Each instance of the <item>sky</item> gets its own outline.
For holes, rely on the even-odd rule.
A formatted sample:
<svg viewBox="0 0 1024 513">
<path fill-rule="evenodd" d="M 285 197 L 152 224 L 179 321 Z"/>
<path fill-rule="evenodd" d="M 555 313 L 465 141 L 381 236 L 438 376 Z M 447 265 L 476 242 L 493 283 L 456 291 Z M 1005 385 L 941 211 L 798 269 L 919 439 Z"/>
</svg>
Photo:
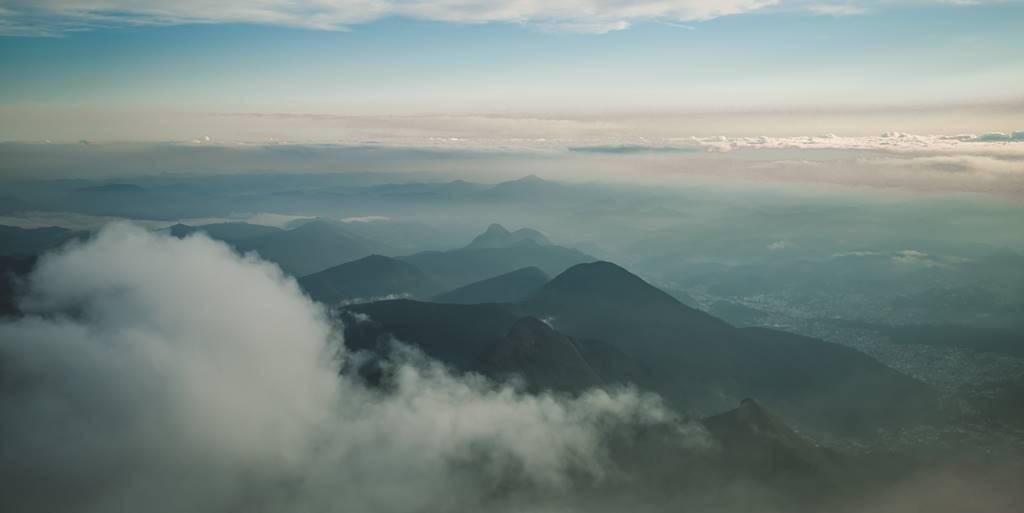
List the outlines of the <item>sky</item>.
<svg viewBox="0 0 1024 513">
<path fill-rule="evenodd" d="M 353 0 L 221 2 L 133 0 L 0 0 L 0 141 L 378 142 L 408 144 L 478 137 L 500 145 L 523 139 L 620 142 L 643 138 L 794 136 L 814 135 L 875 136 L 888 131 L 923 134 L 1010 133 L 1024 128 L 1024 29 L 1024 3 L 1016 1 L 859 1 L 683 0 L 653 1 L 561 0 L 528 2 Z"/>
</svg>

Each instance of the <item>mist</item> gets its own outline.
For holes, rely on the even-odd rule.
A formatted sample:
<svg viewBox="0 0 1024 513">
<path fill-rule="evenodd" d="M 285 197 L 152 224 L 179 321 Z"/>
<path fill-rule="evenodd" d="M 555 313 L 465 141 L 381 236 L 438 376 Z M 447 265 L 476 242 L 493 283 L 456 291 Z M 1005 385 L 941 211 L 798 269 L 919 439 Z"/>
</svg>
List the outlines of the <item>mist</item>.
<svg viewBox="0 0 1024 513">
<path fill-rule="evenodd" d="M 393 379 L 386 389 L 366 387 L 358 377 L 339 372 L 345 361 L 359 358 L 344 351 L 339 328 L 276 267 L 197 234 L 181 240 L 154 234 L 129 224 L 114 224 L 87 242 L 45 256 L 29 278 L 21 304 L 27 316 L 0 324 L 0 392 L 2 399 L 0 465 L 3 503 L 22 511 L 349 511 L 392 512 L 466 509 L 496 510 L 558 494 L 578 482 L 601 483 L 619 479 L 605 444 L 611 432 L 625 426 L 664 424 L 674 419 L 655 397 L 626 389 L 610 392 L 595 390 L 574 398 L 547 394 L 532 396 L 476 376 L 458 377 L 410 348 L 399 347 L 392 362 Z M 712 445 L 697 426 L 678 427 L 681 439 L 696 448 Z"/>
</svg>

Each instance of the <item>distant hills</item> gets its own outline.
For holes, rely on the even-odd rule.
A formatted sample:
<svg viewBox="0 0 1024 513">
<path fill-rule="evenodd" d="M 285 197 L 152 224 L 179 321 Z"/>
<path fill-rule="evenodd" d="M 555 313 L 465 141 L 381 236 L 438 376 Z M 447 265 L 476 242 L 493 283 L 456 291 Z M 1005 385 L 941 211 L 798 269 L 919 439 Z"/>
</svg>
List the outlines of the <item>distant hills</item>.
<svg viewBox="0 0 1024 513">
<path fill-rule="evenodd" d="M 403 261 L 379 255 L 372 255 L 299 278 L 299 284 L 313 299 L 329 305 L 352 301 L 360 301 L 365 302 L 389 296 L 412 297 L 424 297 L 441 290 L 441 286 L 432 280 L 416 267 Z"/>
<path fill-rule="evenodd" d="M 549 276 L 537 267 L 527 267 L 469 284 L 431 298 L 433 302 L 467 304 L 482 303 L 512 303 L 524 299 L 538 290 L 549 281 Z"/>
<path fill-rule="evenodd" d="M 511 232 L 501 225 L 496 223 L 490 225 L 485 232 L 473 239 L 466 249 L 477 249 L 509 247 L 521 241 L 528 240 L 542 246 L 548 246 L 553 244 L 543 234 L 536 230 L 528 228 L 524 228 Z"/>
<path fill-rule="evenodd" d="M 251 237 L 265 236 L 282 232 L 283 230 L 269 226 L 239 222 L 229 222 L 225 223 L 217 223 L 192 226 L 179 223 L 165 229 L 170 235 L 181 238 L 196 233 L 204 233 L 214 239 L 231 242 Z"/>
<path fill-rule="evenodd" d="M 196 226 L 180 224 L 169 227 L 166 231 L 175 236 L 181 237 L 197 232 L 203 232 L 212 238 L 224 241 L 242 253 L 253 251 L 266 260 L 277 264 L 286 272 L 294 276 L 302 276 L 321 271 L 331 267 L 377 253 L 390 253 L 392 248 L 348 231 L 343 223 L 326 220 L 311 220 L 289 230 L 240 222 L 230 223 L 219 223 Z"/>
<path fill-rule="evenodd" d="M 176 225 L 167 230 L 178 237 L 201 230 L 243 251 L 254 251 L 295 276 L 308 295 L 330 306 L 387 297 L 432 298 L 432 302 L 405 300 L 373 302 L 345 307 L 347 311 L 368 314 L 371 322 L 348 321 L 346 341 L 356 349 L 378 350 L 388 334 L 421 347 L 426 353 L 462 371 L 476 371 L 499 378 L 520 375 L 530 389 L 576 392 L 593 386 L 629 382 L 659 394 L 679 409 L 705 413 L 723 411 L 744 397 L 755 396 L 805 427 L 858 432 L 912 421 L 935 414 L 937 399 L 931 388 L 849 348 L 798 335 L 761 328 L 737 328 L 713 316 L 687 306 L 623 268 L 608 262 L 596 262 L 584 253 L 552 244 L 542 233 L 528 229 L 511 231 L 494 224 L 462 249 L 423 252 L 401 257 L 384 256 L 390 248 L 350 232 L 343 223 L 316 219 L 289 230 L 238 223 L 224 223 L 195 227 Z M 7 229 L 14 235 L 44 248 L 76 236 L 70 231 Z"/>
<path fill-rule="evenodd" d="M 232 244 L 241 251 L 255 251 L 262 257 L 278 264 L 287 272 L 295 276 L 301 276 L 324 270 L 333 266 L 377 253 L 390 253 L 389 249 L 379 244 L 351 233 L 338 223 L 318 220 L 306 223 L 294 229 L 275 232 L 264 235 L 236 240 Z"/>
<path fill-rule="evenodd" d="M 387 296 L 425 298 L 436 295 L 434 301 L 466 304 L 494 302 L 500 303 L 518 301 L 539 289 L 549 279 L 542 267 L 558 272 L 580 261 L 589 260 L 584 254 L 551 244 L 543 234 L 529 228 L 510 233 L 499 225 L 492 225 L 486 232 L 475 238 L 469 246 L 457 250 L 423 252 L 408 256 L 392 258 L 378 255 L 344 263 L 303 277 L 298 282 L 313 298 L 329 304 L 359 300 L 363 302 Z M 235 246 L 249 243 L 248 238 Z"/>
<path fill-rule="evenodd" d="M 637 385 L 660 394 L 680 409 L 707 412 L 722 411 L 746 396 L 756 396 L 806 427 L 845 432 L 866 432 L 878 427 L 918 421 L 937 413 L 937 396 L 928 386 L 884 366 L 863 353 L 833 343 L 758 327 L 741 329 L 685 305 L 622 268 L 606 261 L 572 266 L 524 300 L 508 304 L 455 305 L 405 301 L 387 301 L 348 307 L 350 311 L 368 314 L 372 321 L 352 330 L 345 339 L 360 348 L 373 349 L 388 332 L 461 370 L 479 370 L 493 376 L 519 372 L 534 387 L 574 391 L 596 382 L 613 382 L 625 376 Z M 598 370 L 583 347 L 598 347 L 599 341 L 607 347 L 596 352 L 603 366 L 622 362 L 621 368 Z M 572 369 L 554 377 L 550 368 Z M 535 319 L 548 319 L 549 325 Z"/>
<path fill-rule="evenodd" d="M 19 255 L 23 256 L 34 255 L 57 248 L 74 239 L 83 239 L 88 236 L 88 232 L 76 231 L 58 227 L 24 228 L 4 225 L 0 225 L 0 255 Z"/>
</svg>

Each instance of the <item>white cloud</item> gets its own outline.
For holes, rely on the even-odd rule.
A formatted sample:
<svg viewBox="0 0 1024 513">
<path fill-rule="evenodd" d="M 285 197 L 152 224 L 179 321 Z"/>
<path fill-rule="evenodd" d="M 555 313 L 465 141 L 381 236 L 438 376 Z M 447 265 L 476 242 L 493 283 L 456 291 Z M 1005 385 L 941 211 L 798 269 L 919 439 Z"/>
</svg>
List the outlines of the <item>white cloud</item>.
<svg viewBox="0 0 1024 513">
<path fill-rule="evenodd" d="M 347 217 L 340 220 L 344 223 L 366 223 L 381 222 L 390 221 L 390 218 L 386 216 L 372 215 L 367 216 L 357 216 Z"/>
<path fill-rule="evenodd" d="M 815 150 L 861 150 L 911 153 L 934 152 L 939 153 L 1024 155 L 1024 139 L 1024 132 L 1003 133 L 946 135 L 932 134 L 913 134 L 898 132 L 887 132 L 877 136 L 838 136 L 831 133 L 815 136 L 771 137 L 703 137 L 678 139 L 676 143 L 696 144 L 709 151 L 722 152 L 740 149 L 792 149 Z"/>
<path fill-rule="evenodd" d="M 38 22 L 41 15 L 53 18 L 41 23 L 40 30 L 60 32 L 65 27 L 134 24 L 224 23 L 252 23 L 335 30 L 389 16 L 400 16 L 439 21 L 465 23 L 507 22 L 512 23 L 534 23 L 558 29 L 586 32 L 603 32 L 626 29 L 632 21 L 662 19 L 680 21 L 703 20 L 725 15 L 754 11 L 773 4 L 775 0 L 689 0 L 624 2 L 615 0 L 558 0 L 547 2 L 495 2 L 483 0 L 320 0 L 301 2 L 286 0 L 269 0 L 260 2 L 183 0 L 172 2 L 157 0 L 47 0 L 17 1 L 7 2 L 6 12 L 0 12 L 9 33 L 20 25 L 22 30 Z"/>
<path fill-rule="evenodd" d="M 367 388 L 339 371 L 337 358 L 347 359 L 337 333 L 321 310 L 273 265 L 234 254 L 228 247 L 198 234 L 179 240 L 124 224 L 110 226 L 89 242 L 43 259 L 30 281 L 30 291 L 23 304 L 29 316 L 0 322 L 0 491 L 8 510 L 105 512 L 310 511 L 353 511 L 376 512 L 486 510 L 491 501 L 510 498 L 510 490 L 498 488 L 510 478 L 535 493 L 562 491 L 572 476 L 613 479 L 604 445 L 606 430 L 627 424 L 651 424 L 672 418 L 655 399 L 628 391 L 589 393 L 575 399 L 550 396 L 527 396 L 476 378 L 458 378 L 409 349 L 398 353 L 393 386 L 386 391 Z M 681 432 L 682 439 L 701 442 L 703 434 Z"/>
<path fill-rule="evenodd" d="M 840 15 L 854 14 L 887 3 L 869 0 L 853 2 L 756 0 L 553 0 L 541 2 L 528 1 L 450 0 L 267 0 L 256 2 L 238 0 L 218 1 L 193 0 L 8 0 L 0 8 L 0 31 L 10 35 L 51 34 L 104 26 L 195 23 L 249 23 L 287 26 L 326 30 L 336 30 L 390 16 L 399 16 L 438 21 L 465 23 L 529 23 L 560 30 L 594 33 L 622 30 L 639 21 L 689 22 L 758 11 L 771 7 L 793 8 L 817 14 Z"/>
</svg>

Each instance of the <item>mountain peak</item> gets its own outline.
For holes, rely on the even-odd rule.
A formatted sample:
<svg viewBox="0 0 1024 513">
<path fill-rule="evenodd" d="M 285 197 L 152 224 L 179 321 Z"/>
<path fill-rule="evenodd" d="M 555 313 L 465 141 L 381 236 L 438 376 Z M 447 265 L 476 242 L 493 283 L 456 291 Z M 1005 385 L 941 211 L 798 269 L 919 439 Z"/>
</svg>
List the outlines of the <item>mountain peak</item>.
<svg viewBox="0 0 1024 513">
<path fill-rule="evenodd" d="M 549 282 L 542 290 L 541 294 L 576 295 L 595 297 L 615 298 L 619 301 L 648 304 L 653 303 L 662 303 L 676 305 L 682 305 L 677 300 L 625 269 L 613 263 L 605 261 L 578 264 L 568 269 Z"/>
<path fill-rule="evenodd" d="M 544 183 L 547 181 L 534 174 L 531 174 L 513 181 L 523 183 Z"/>
<path fill-rule="evenodd" d="M 485 230 L 484 235 L 490 234 L 491 235 L 501 235 L 506 236 L 510 234 L 510 233 L 505 227 L 497 223 L 493 223 Z"/>
<path fill-rule="evenodd" d="M 494 223 L 489 226 L 485 232 L 473 239 L 467 248 L 472 249 L 498 248 L 509 247 L 524 241 L 530 241 L 539 245 L 551 245 L 551 241 L 539 231 L 529 228 L 522 228 L 513 232 L 508 231 L 504 226 Z"/>
</svg>

